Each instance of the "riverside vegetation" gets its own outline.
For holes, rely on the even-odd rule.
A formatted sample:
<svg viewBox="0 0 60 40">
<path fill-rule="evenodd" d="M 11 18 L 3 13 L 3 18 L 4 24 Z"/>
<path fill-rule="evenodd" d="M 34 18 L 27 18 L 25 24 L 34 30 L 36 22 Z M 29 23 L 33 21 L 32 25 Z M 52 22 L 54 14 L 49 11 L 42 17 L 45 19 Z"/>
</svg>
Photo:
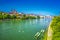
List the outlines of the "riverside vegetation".
<svg viewBox="0 0 60 40">
<path fill-rule="evenodd" d="M 42 40 L 60 40 L 60 16 L 54 16 L 54 18 L 53 18 L 51 23 L 48 28 L 49 29 L 45 32 L 44 36 L 44 39 Z M 50 33 L 49 31 L 50 29 Z M 49 32 L 49 33 L 48 34 L 48 32 Z"/>
<path fill-rule="evenodd" d="M 34 19 L 38 18 L 39 20 L 40 16 L 34 16 L 36 15 L 32 16 L 34 15 L 23 14 L 25 13 L 20 14 L 15 11 L 10 12 L 12 13 L 0 12 L 0 19 Z"/>
</svg>

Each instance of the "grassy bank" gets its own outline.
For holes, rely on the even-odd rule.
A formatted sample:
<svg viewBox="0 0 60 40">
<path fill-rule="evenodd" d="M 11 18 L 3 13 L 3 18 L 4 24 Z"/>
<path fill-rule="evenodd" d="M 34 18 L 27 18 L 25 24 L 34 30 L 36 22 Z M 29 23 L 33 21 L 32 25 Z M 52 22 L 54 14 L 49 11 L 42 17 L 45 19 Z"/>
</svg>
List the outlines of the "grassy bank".
<svg viewBox="0 0 60 40">
<path fill-rule="evenodd" d="M 43 40 L 60 40 L 60 16 L 55 16 L 52 20 L 51 25 L 49 25 L 48 30 L 46 32 L 44 36 L 44 39 Z M 48 35 L 48 32 L 49 32 L 49 35 Z M 50 30 L 50 32 L 48 30 Z M 51 31 L 52 30 L 52 31 Z"/>
<path fill-rule="evenodd" d="M 50 26 L 52 27 L 53 33 L 52 40 L 60 40 L 60 16 L 56 16 L 58 17 L 54 17 L 54 18 L 51 25 Z"/>
</svg>

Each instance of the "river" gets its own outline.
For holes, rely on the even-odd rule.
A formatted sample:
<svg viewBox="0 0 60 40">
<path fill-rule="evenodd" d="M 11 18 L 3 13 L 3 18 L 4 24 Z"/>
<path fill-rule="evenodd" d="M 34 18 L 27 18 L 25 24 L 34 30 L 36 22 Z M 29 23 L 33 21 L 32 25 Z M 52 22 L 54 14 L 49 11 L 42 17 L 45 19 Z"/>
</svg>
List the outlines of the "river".
<svg viewBox="0 0 60 40">
<path fill-rule="evenodd" d="M 29 20 L 8 20 L 0 21 L 0 40 L 36 40 L 34 37 L 34 35 L 38 32 L 40 32 L 40 30 L 44 30 L 48 27 L 51 20 L 52 19 L 33 19 Z"/>
</svg>

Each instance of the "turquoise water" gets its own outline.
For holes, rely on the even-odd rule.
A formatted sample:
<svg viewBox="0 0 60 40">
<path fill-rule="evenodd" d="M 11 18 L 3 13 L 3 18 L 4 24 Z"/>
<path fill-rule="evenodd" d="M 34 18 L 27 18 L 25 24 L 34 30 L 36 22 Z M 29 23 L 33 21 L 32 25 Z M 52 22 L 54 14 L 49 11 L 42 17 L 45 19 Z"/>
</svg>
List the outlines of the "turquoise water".
<svg viewBox="0 0 60 40">
<path fill-rule="evenodd" d="M 37 32 L 41 32 L 39 31 L 43 29 L 45 30 L 48 26 L 51 20 L 49 19 L 33 19 L 31 20 L 8 20 L 0 21 L 0 40 L 36 40 L 34 37 L 34 36 Z"/>
</svg>

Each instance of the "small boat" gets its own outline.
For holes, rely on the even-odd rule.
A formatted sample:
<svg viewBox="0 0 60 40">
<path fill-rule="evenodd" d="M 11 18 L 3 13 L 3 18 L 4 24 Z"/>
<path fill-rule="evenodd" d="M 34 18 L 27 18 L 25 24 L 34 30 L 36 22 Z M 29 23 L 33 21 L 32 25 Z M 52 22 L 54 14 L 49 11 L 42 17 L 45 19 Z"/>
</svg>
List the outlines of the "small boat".
<svg viewBox="0 0 60 40">
<path fill-rule="evenodd" d="M 39 34 L 41 33 L 37 32 L 34 37 L 37 38 L 41 35 Z"/>
<path fill-rule="evenodd" d="M 41 37 L 44 32 L 44 30 L 40 30 L 42 31 L 36 33 L 34 37 L 35 38 L 37 39 L 38 37 L 39 39 L 40 35 Z"/>
<path fill-rule="evenodd" d="M 41 30 L 41 32 L 44 32 L 44 30 Z"/>
</svg>

